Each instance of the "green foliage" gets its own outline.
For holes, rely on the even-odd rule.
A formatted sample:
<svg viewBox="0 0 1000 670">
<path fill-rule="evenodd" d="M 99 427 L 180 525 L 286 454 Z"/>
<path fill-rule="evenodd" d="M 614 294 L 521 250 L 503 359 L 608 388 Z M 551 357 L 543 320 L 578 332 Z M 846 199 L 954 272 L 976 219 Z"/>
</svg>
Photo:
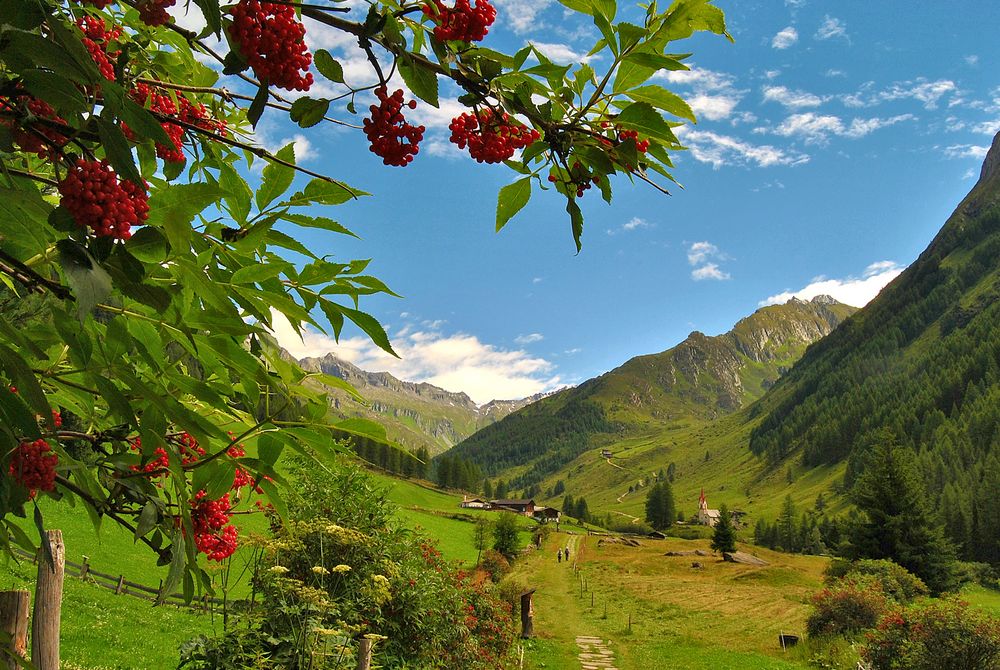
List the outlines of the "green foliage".
<svg viewBox="0 0 1000 670">
<path fill-rule="evenodd" d="M 672 526 L 676 518 L 676 511 L 672 489 L 668 481 L 664 480 L 655 483 L 647 494 L 645 510 L 646 521 L 650 523 L 655 530 L 663 530 Z"/>
<path fill-rule="evenodd" d="M 375 661 L 386 668 L 421 667 L 496 668 L 509 653 L 514 633 L 509 609 L 489 587 L 449 567 L 432 544 L 397 526 L 383 492 L 364 472 L 346 466 L 323 472 L 304 465 L 294 472 L 302 492 L 291 501 L 288 521 L 275 520 L 274 537 L 261 542 L 258 562 L 253 569 L 255 588 L 260 601 L 221 637 L 197 639 L 185 648 L 181 667 L 200 668 L 237 667 L 300 669 L 353 667 L 354 640 L 365 634 L 384 637 L 376 646 Z"/>
<path fill-rule="evenodd" d="M 520 549 L 520 542 L 516 513 L 500 511 L 497 515 L 492 527 L 493 549 L 508 559 L 513 559 Z"/>
<path fill-rule="evenodd" d="M 839 560 L 831 562 L 824 574 L 825 582 L 829 586 L 842 579 L 854 577 L 867 576 L 877 581 L 883 593 L 898 604 L 907 604 L 918 598 L 929 594 L 929 590 L 920 578 L 894 562 L 884 559 L 864 559 L 853 562 Z"/>
<path fill-rule="evenodd" d="M 947 543 L 939 526 L 929 511 L 926 498 L 913 455 L 906 448 L 895 445 L 892 435 L 884 434 L 874 449 L 871 464 L 858 480 L 854 490 L 854 502 L 863 515 L 849 529 L 848 557 L 856 558 L 891 559 L 922 579 L 934 594 L 957 588 L 954 550 Z"/>
<path fill-rule="evenodd" d="M 732 552 L 736 551 L 736 536 L 731 514 L 727 505 L 723 503 L 718 511 L 720 515 L 712 536 L 711 547 L 713 551 L 720 553 Z"/>
<path fill-rule="evenodd" d="M 814 595 L 812 599 L 813 610 L 807 621 L 806 628 L 809 636 L 854 635 L 875 627 L 881 616 L 889 610 L 890 601 L 883 592 L 877 579 L 869 576 L 855 576 L 843 579 Z"/>
<path fill-rule="evenodd" d="M 478 491 L 483 478 L 482 472 L 478 466 L 470 460 L 445 454 L 435 459 L 435 481 L 443 488 L 458 489 L 468 491 Z"/>
<path fill-rule="evenodd" d="M 507 557 L 499 551 L 494 549 L 490 549 L 484 554 L 480 563 L 480 568 L 489 575 L 490 579 L 495 583 L 499 583 L 511 570 L 511 564 Z"/>
<path fill-rule="evenodd" d="M 874 670 L 995 670 L 1000 664 L 1000 619 L 972 608 L 958 600 L 950 598 L 939 600 L 929 600 L 904 608 L 897 608 L 885 615 L 875 630 L 868 635 L 867 643 L 862 649 L 862 656 Z"/>
</svg>

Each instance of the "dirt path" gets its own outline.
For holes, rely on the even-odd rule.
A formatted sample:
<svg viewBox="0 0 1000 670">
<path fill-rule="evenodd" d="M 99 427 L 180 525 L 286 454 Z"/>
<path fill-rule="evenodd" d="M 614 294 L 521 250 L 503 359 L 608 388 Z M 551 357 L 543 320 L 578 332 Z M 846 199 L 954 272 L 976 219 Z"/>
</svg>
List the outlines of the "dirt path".
<svg viewBox="0 0 1000 670">
<path fill-rule="evenodd" d="M 638 523 L 642 520 L 640 518 L 623 512 L 617 511 L 612 511 L 612 513 L 631 519 L 633 523 Z"/>
<path fill-rule="evenodd" d="M 578 655 L 581 665 L 581 670 L 618 670 L 615 665 L 614 652 L 609 649 L 609 644 L 600 638 L 585 636 L 577 636 L 576 642 L 581 651 Z"/>
</svg>

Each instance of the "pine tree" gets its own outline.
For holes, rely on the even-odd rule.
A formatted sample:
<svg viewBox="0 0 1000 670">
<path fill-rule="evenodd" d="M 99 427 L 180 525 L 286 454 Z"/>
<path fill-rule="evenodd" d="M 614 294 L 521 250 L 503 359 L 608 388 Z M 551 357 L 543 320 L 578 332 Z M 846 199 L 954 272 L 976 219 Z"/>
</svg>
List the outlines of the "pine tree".
<svg viewBox="0 0 1000 670">
<path fill-rule="evenodd" d="M 558 480 L 555 485 L 553 491 L 553 496 L 562 495 L 565 491 L 565 485 L 563 480 Z"/>
<path fill-rule="evenodd" d="M 854 503 L 863 514 L 849 531 L 848 555 L 853 558 L 891 559 L 920 577 L 935 594 L 950 590 L 956 586 L 954 549 L 945 539 L 941 528 L 931 514 L 923 485 L 911 451 L 898 445 L 892 433 L 883 430 L 876 438 L 876 445 L 867 469 L 858 478 L 853 491 Z"/>
<path fill-rule="evenodd" d="M 497 499 L 505 499 L 508 494 L 507 484 L 505 483 L 503 479 L 498 479 L 495 487 L 494 494 Z"/>
<path fill-rule="evenodd" d="M 574 516 L 582 522 L 589 522 L 591 518 L 587 502 L 582 496 L 576 500 Z"/>
<path fill-rule="evenodd" d="M 646 501 L 646 521 L 650 523 L 654 529 L 661 530 L 668 528 L 672 525 L 676 516 L 676 510 L 671 487 L 667 481 L 663 480 L 651 486 Z"/>
<path fill-rule="evenodd" d="M 575 502 L 572 495 L 567 494 L 563 501 L 563 505 L 562 509 L 563 513 L 569 516 L 575 516 Z"/>
<path fill-rule="evenodd" d="M 483 486 L 483 493 L 484 497 L 488 500 L 492 498 L 494 494 L 493 487 L 489 479 L 484 479 Z"/>
<path fill-rule="evenodd" d="M 777 544 L 783 550 L 787 552 L 793 552 L 797 551 L 797 535 L 796 512 L 795 506 L 790 494 L 785 498 L 780 515 L 776 523 L 777 537 Z"/>
<path fill-rule="evenodd" d="M 711 545 L 712 550 L 721 553 L 730 553 L 736 551 L 736 536 L 730 512 L 726 504 L 721 504 L 719 512 L 719 520 L 714 529 Z"/>
</svg>

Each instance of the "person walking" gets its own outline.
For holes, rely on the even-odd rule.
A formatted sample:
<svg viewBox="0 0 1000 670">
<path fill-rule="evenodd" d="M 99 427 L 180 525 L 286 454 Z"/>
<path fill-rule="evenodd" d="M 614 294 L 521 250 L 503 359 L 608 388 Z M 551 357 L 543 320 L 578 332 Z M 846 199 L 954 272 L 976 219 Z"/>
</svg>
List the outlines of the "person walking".
<svg viewBox="0 0 1000 670">
<path fill-rule="evenodd" d="M 568 546 L 566 546 L 564 550 L 565 559 L 569 562 L 570 554 L 570 550 Z"/>
<path fill-rule="evenodd" d="M 560 562 L 561 564 L 563 554 L 562 549 L 559 549 L 557 552 L 557 562 Z"/>
</svg>

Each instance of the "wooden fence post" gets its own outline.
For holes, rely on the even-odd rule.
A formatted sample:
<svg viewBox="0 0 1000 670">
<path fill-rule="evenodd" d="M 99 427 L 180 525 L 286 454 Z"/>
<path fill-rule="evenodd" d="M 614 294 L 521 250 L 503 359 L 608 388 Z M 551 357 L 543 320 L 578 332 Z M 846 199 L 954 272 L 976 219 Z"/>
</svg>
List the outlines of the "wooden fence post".
<svg viewBox="0 0 1000 670">
<path fill-rule="evenodd" d="M 122 594 L 124 587 L 124 583 L 125 579 L 124 575 L 120 575 L 115 590 L 115 594 L 118 595 Z"/>
<path fill-rule="evenodd" d="M 11 641 L 10 647 L 0 648 L 0 667 L 9 670 L 15 670 L 19 667 L 14 657 L 24 658 L 27 647 L 28 631 L 28 621 L 30 609 L 30 592 L 26 590 L 0 591 L 0 631 L 10 636 Z"/>
<path fill-rule="evenodd" d="M 86 578 L 88 574 L 90 569 L 89 560 L 88 556 L 84 555 L 79 574 L 79 578 L 82 579 Z"/>
<path fill-rule="evenodd" d="M 373 640 L 366 637 L 359 639 L 358 661 L 357 670 L 370 670 L 371 667 Z"/>
<path fill-rule="evenodd" d="M 532 599 L 535 589 L 523 593 L 520 597 L 521 621 L 522 626 L 521 639 L 527 639 L 533 637 L 533 608 Z"/>
<path fill-rule="evenodd" d="M 59 649 L 61 606 L 65 565 L 65 549 L 61 530 L 50 530 L 46 532 L 51 552 L 51 564 L 47 556 L 38 561 L 34 614 L 32 620 L 32 662 L 37 670 L 59 670 Z"/>
</svg>

